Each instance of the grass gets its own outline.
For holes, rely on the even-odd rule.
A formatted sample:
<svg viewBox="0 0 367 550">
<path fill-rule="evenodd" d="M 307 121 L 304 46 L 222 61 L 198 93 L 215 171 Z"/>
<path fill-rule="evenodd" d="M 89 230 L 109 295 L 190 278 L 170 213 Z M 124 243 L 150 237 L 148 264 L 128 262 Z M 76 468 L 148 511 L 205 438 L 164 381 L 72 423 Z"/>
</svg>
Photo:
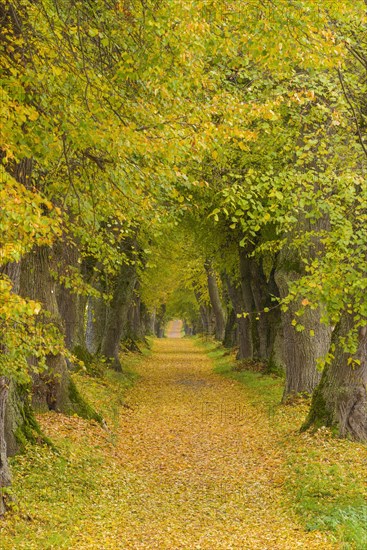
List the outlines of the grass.
<svg viewBox="0 0 367 550">
<path fill-rule="evenodd" d="M 119 410 L 124 404 L 124 395 L 136 378 L 132 370 L 137 362 L 150 352 L 144 349 L 143 355 L 128 354 L 123 359 L 125 370 L 124 375 L 110 370 L 98 379 L 81 373 L 73 374 L 73 380 L 83 396 L 105 419 L 105 430 L 94 420 L 87 421 L 76 416 L 69 417 L 51 412 L 37 416 L 43 430 L 55 445 L 56 451 L 47 446 L 34 445 L 28 444 L 24 453 L 11 459 L 11 467 L 13 478 L 12 492 L 15 498 L 11 511 L 0 524 L 0 546 L 2 550 L 19 549 L 66 549 L 78 547 L 77 532 L 83 524 L 88 524 L 92 517 L 102 519 L 108 517 L 115 502 L 116 491 L 120 493 L 128 490 L 122 482 L 114 448 L 119 419 Z"/>
<path fill-rule="evenodd" d="M 341 549 L 348 550 L 367 550 L 367 449 L 365 445 L 334 437 L 329 429 L 323 428 L 312 434 L 308 432 L 301 434 L 299 429 L 307 413 L 309 401 L 303 398 L 291 405 L 280 405 L 284 382 L 281 378 L 249 371 L 237 372 L 235 357 L 213 342 L 198 339 L 198 344 L 204 348 L 213 361 L 215 372 L 238 381 L 246 387 L 246 397 L 259 406 L 269 411 L 269 426 L 283 449 L 283 478 L 281 482 L 287 497 L 308 530 L 318 530 L 330 532 Z"/>
</svg>

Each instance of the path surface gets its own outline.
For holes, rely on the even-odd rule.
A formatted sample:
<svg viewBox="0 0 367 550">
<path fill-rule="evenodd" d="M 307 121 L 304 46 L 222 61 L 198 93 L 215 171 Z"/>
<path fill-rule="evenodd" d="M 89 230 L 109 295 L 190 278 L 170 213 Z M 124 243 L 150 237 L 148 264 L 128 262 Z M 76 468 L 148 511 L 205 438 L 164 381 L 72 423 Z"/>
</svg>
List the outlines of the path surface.
<svg viewBox="0 0 367 550">
<path fill-rule="evenodd" d="M 326 541 L 323 534 L 305 532 L 290 509 L 284 502 L 284 496 L 277 480 L 281 451 L 278 442 L 270 436 L 267 415 L 246 402 L 246 391 L 242 385 L 213 373 L 211 362 L 199 347 L 189 340 L 176 338 L 157 341 L 154 345 L 154 353 L 142 362 L 138 370 L 141 379 L 128 395 L 128 408 L 122 420 L 120 441 L 117 449 L 125 473 L 121 483 L 121 494 L 115 496 L 120 520 L 117 527 L 115 519 L 104 519 L 100 526 L 103 531 L 103 548 L 176 550 L 181 549 L 229 550 L 256 549 L 280 550 L 300 548 L 317 549 L 338 548 Z"/>
<path fill-rule="evenodd" d="M 167 334 L 168 338 L 181 338 L 182 336 L 183 322 L 180 320 L 173 320 L 168 323 L 167 330 Z"/>
</svg>

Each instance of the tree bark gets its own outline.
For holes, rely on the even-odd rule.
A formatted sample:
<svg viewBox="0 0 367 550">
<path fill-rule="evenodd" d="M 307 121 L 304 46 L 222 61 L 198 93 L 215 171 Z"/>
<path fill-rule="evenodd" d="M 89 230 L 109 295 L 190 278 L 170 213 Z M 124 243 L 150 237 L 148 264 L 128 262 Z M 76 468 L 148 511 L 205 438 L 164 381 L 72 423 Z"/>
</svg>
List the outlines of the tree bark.
<svg viewBox="0 0 367 550">
<path fill-rule="evenodd" d="M 62 286 L 58 290 L 57 300 L 58 300 L 60 314 L 62 318 L 65 329 L 65 345 L 70 350 L 74 350 L 78 346 L 85 347 L 85 316 L 87 297 L 83 295 L 79 295 Z"/>
<path fill-rule="evenodd" d="M 244 300 L 243 293 L 242 284 L 234 282 L 227 274 L 225 278 L 230 299 L 236 316 L 237 328 L 238 351 L 237 356 L 237 360 L 248 359 L 253 359 L 253 343 L 251 325 L 250 316 L 243 317 L 243 313 L 248 311 Z"/>
<path fill-rule="evenodd" d="M 141 300 L 139 293 L 139 282 L 138 280 L 134 290 L 132 302 L 130 308 L 128 312 L 127 327 L 124 335 L 125 339 L 129 340 L 133 348 L 137 347 L 135 342 L 144 342 L 147 330 L 145 325 L 146 319 L 146 315 L 147 311 L 145 306 Z"/>
<path fill-rule="evenodd" d="M 65 343 L 67 348 L 75 353 L 79 358 L 88 355 L 86 348 L 86 309 L 88 297 L 70 286 L 74 282 L 66 280 L 57 285 L 57 301 L 59 310 L 63 323 L 65 334 Z M 54 248 L 54 253 L 57 257 L 60 265 L 59 270 L 59 275 L 72 277 L 73 271 L 77 272 L 82 279 L 89 284 L 92 280 L 93 274 L 93 270 L 88 267 L 88 260 L 81 263 L 80 252 L 75 244 L 64 240 L 56 244 Z"/>
<path fill-rule="evenodd" d="M 225 333 L 224 337 L 223 342 L 224 347 L 228 349 L 235 347 L 237 338 L 237 323 L 236 314 L 233 308 L 231 308 L 228 315 L 225 329 Z"/>
<path fill-rule="evenodd" d="M 2 376 L 0 378 L 0 517 L 6 512 L 6 495 L 4 490 L 11 485 L 11 477 L 7 457 L 7 446 L 5 438 L 5 414 L 8 395 L 9 381 L 6 377 Z"/>
<path fill-rule="evenodd" d="M 205 262 L 205 269 L 207 274 L 208 290 L 211 304 L 214 312 L 215 318 L 215 338 L 220 341 L 223 341 L 225 333 L 225 328 L 226 322 L 225 315 L 219 292 L 216 276 L 210 262 Z"/>
<path fill-rule="evenodd" d="M 94 296 L 90 296 L 87 301 L 87 315 L 86 338 L 86 344 L 88 352 L 94 355 L 99 354 L 101 351 L 102 343 L 106 328 L 107 316 L 107 304 L 102 297 L 98 298 Z"/>
<path fill-rule="evenodd" d="M 241 247 L 239 251 L 240 281 L 240 289 L 242 294 L 241 299 L 241 304 L 243 307 L 242 313 L 247 313 L 246 317 L 243 320 L 240 335 L 243 341 L 240 345 L 240 358 L 247 359 L 252 359 L 254 356 L 258 347 L 258 341 L 256 328 L 254 325 L 254 320 L 255 304 L 253 296 L 251 282 L 252 278 L 251 265 L 247 250 Z"/>
<path fill-rule="evenodd" d="M 33 251 L 25 256 L 22 261 L 21 278 L 21 294 L 26 297 L 41 302 L 44 308 L 50 315 L 49 319 L 43 318 L 44 322 L 51 323 L 62 333 L 63 328 L 56 297 L 56 285 L 51 275 L 51 269 L 50 251 L 45 247 L 36 247 Z M 62 354 L 50 355 L 46 358 L 47 371 L 39 374 L 32 373 L 33 381 L 33 405 L 36 410 L 43 411 L 48 410 L 67 411 L 70 406 L 68 395 L 69 379 L 66 362 Z M 36 364 L 34 357 L 30 362 Z"/>
<path fill-rule="evenodd" d="M 114 282 L 114 288 L 112 301 L 107 308 L 106 323 L 105 330 L 101 346 L 101 353 L 107 360 L 110 365 L 116 370 L 121 371 L 122 367 L 119 358 L 119 346 L 126 328 L 128 313 L 132 303 L 134 289 L 137 281 L 137 277 L 135 264 L 123 264 L 118 275 Z"/>
<path fill-rule="evenodd" d="M 52 410 L 69 414 L 76 413 L 85 418 L 93 418 L 100 422 L 101 417 L 83 400 L 73 382 L 68 371 L 65 357 L 59 352 L 58 354 L 50 354 L 46 357 L 47 371 L 35 374 L 31 369 L 33 383 L 32 404 L 35 410 L 41 411 Z M 20 281 L 20 287 L 22 295 L 42 303 L 46 313 L 40 321 L 51 324 L 63 333 L 63 328 L 56 297 L 56 284 L 51 275 L 51 250 L 45 247 L 37 247 L 22 259 L 22 265 Z M 37 361 L 34 357 L 29 359 L 30 366 L 37 365 Z"/>
<path fill-rule="evenodd" d="M 300 299 L 290 303 L 286 312 L 282 312 L 283 347 L 283 355 L 286 373 L 286 382 L 283 397 L 283 401 L 293 394 L 303 393 L 312 394 L 321 377 L 321 373 L 317 368 L 317 360 L 327 354 L 330 345 L 331 331 L 330 327 L 320 322 L 320 309 L 306 308 L 304 315 L 300 318 L 300 322 L 305 328 L 299 333 L 292 324 L 293 319 L 297 318 L 296 313 L 301 307 Z M 300 275 L 297 271 L 288 271 L 284 266 L 280 265 L 275 274 L 276 282 L 279 289 L 281 298 L 285 298 L 289 291 L 289 282 L 299 279 Z"/>
<path fill-rule="evenodd" d="M 165 322 L 166 308 L 166 304 L 161 304 L 161 305 L 156 313 L 155 320 L 155 331 L 154 329 L 155 335 L 159 338 L 164 338 Z"/>
<path fill-rule="evenodd" d="M 214 317 L 212 309 L 209 305 L 203 303 L 201 294 L 198 290 L 194 290 L 195 297 L 198 304 L 202 328 L 202 332 L 207 336 L 212 336 L 214 332 Z"/>
<path fill-rule="evenodd" d="M 314 393 L 308 418 L 301 429 L 305 430 L 312 427 L 326 426 L 336 428 L 341 437 L 347 437 L 359 441 L 367 441 L 367 325 L 358 329 L 358 349 L 354 356 L 344 351 L 341 340 L 346 337 L 354 327 L 353 315 L 345 312 L 333 333 L 332 342 L 335 347 L 331 363 L 325 367 L 320 383 Z"/>
</svg>

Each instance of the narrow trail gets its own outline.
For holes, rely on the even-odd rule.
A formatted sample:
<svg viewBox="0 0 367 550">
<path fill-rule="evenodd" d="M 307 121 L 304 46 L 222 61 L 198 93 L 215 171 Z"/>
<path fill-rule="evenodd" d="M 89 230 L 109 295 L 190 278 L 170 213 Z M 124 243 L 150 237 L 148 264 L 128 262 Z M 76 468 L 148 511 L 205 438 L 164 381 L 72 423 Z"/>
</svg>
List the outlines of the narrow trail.
<svg viewBox="0 0 367 550">
<path fill-rule="evenodd" d="M 121 479 L 121 494 L 116 496 L 116 509 L 111 512 L 111 525 L 106 517 L 98 528 L 103 543 L 102 548 L 179 550 L 204 549 L 209 550 L 224 549 L 279 550 L 299 548 L 318 549 L 336 548 L 321 533 L 304 531 L 285 502 L 281 487 L 277 481 L 277 466 L 281 461 L 281 449 L 275 437 L 269 437 L 270 427 L 265 413 L 246 402 L 246 389 L 240 384 L 213 373 L 211 360 L 192 341 L 176 337 L 156 341 L 153 354 L 142 362 L 138 369 L 141 379 L 129 393 L 127 399 L 128 407 L 121 421 L 121 435 L 117 450 L 124 475 Z M 180 327 L 174 326 L 174 332 L 178 337 Z M 119 513 L 118 527 L 114 516 Z"/>
</svg>

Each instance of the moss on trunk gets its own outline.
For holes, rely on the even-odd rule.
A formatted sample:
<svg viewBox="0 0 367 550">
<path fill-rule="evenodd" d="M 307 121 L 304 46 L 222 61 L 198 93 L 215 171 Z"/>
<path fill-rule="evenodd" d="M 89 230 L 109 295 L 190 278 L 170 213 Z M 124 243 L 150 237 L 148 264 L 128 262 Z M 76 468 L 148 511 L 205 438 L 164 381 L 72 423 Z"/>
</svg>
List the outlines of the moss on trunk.
<svg viewBox="0 0 367 550">
<path fill-rule="evenodd" d="M 93 407 L 88 404 L 81 395 L 74 382 L 70 377 L 68 392 L 70 404 L 70 414 L 76 414 L 81 417 L 86 419 L 93 420 L 97 421 L 99 423 L 103 423 L 103 419 L 101 415 L 94 410 Z"/>
<path fill-rule="evenodd" d="M 7 455 L 12 456 L 19 452 L 23 452 L 25 447 L 28 442 L 33 443 L 42 443 L 47 444 L 53 447 L 52 443 L 43 433 L 35 417 L 30 401 L 29 389 L 25 386 L 17 385 L 11 381 L 9 388 L 9 395 L 6 407 L 5 418 L 5 437 L 7 444 Z"/>
<path fill-rule="evenodd" d="M 315 430 L 323 426 L 330 427 L 333 425 L 332 416 L 328 411 L 326 401 L 323 395 L 324 388 L 326 377 L 326 369 L 322 376 L 320 383 L 316 389 L 313 395 L 310 410 L 308 414 L 307 418 L 301 427 L 300 431 L 303 432 L 307 430 L 312 426 Z"/>
</svg>

